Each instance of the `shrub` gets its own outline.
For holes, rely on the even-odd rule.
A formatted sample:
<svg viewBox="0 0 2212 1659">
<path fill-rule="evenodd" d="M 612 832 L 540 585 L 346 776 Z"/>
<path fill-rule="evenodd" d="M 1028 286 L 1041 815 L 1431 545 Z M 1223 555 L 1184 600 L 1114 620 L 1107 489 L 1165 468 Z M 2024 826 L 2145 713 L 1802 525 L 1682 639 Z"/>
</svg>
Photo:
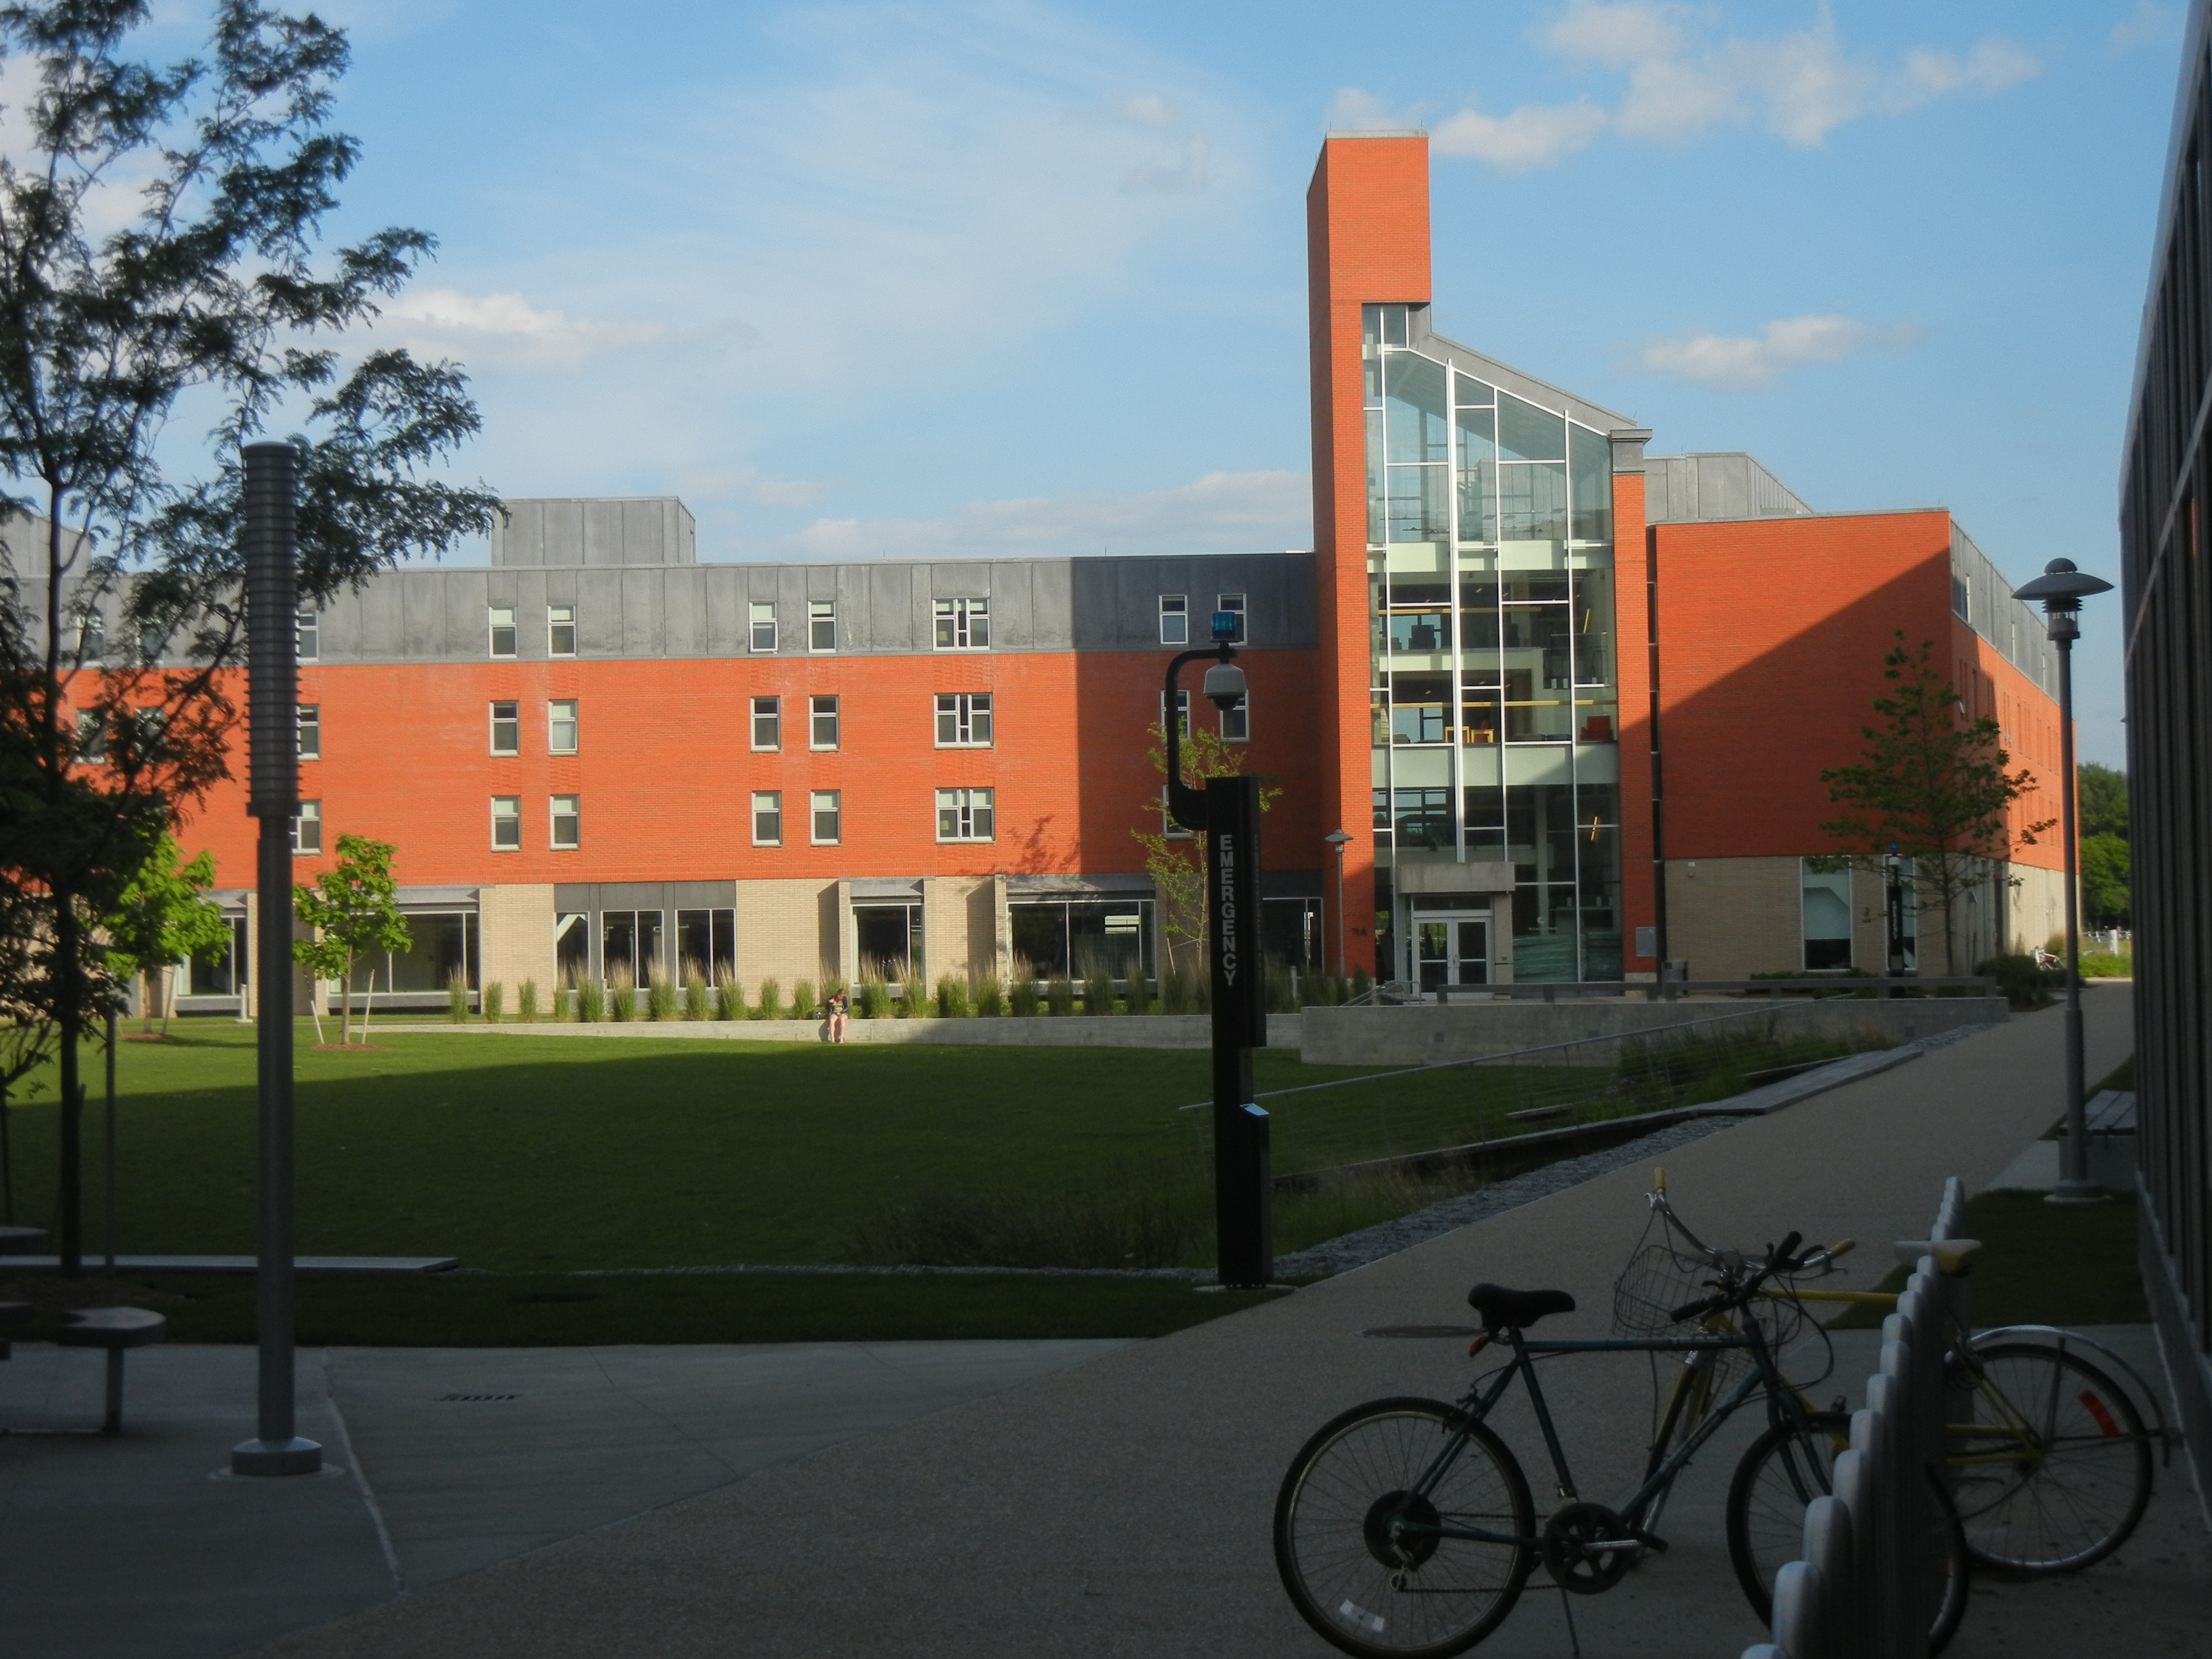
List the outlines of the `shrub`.
<svg viewBox="0 0 2212 1659">
<path fill-rule="evenodd" d="M 647 1006 L 648 1018 L 656 1021 L 673 1020 L 678 1017 L 678 1000 L 676 985 L 659 967 L 656 966 L 648 970 Z"/>
<path fill-rule="evenodd" d="M 1024 965 L 1018 969 L 1010 988 L 1009 1002 L 1012 1016 L 1033 1018 L 1040 1014 L 1041 1004 L 1036 980 Z"/>
<path fill-rule="evenodd" d="M 617 1022 L 631 1021 L 638 1017 L 635 997 L 636 983 L 633 969 L 626 961 L 617 963 L 607 976 L 607 1005 L 610 1019 Z"/>
<path fill-rule="evenodd" d="M 1005 988 L 994 975 L 982 979 L 978 987 L 975 1001 L 975 1013 L 981 1018 L 1003 1018 L 1007 1012 Z"/>
<path fill-rule="evenodd" d="M 2133 977 L 2132 951 L 2116 953 L 2100 951 L 2083 955 L 2080 965 L 2081 976 L 2085 979 Z"/>
<path fill-rule="evenodd" d="M 465 974 L 457 969 L 450 975 L 448 982 L 449 1018 L 455 1024 L 465 1023 L 469 1016 L 469 988 Z"/>
<path fill-rule="evenodd" d="M 909 967 L 902 970 L 901 989 L 896 1009 L 897 1017 L 902 1018 L 927 1018 L 930 1012 L 931 1003 L 929 990 L 921 974 Z"/>
<path fill-rule="evenodd" d="M 539 1016 L 539 989 L 533 978 L 526 978 L 520 984 L 518 996 L 518 1018 L 524 1023 L 534 1023 Z"/>
<path fill-rule="evenodd" d="M 812 1018 L 820 1003 L 811 981 L 803 978 L 794 982 L 790 1007 L 786 1017 L 795 1019 Z"/>
<path fill-rule="evenodd" d="M 715 988 L 715 1018 L 725 1021 L 744 1019 L 748 1012 L 741 984 L 726 970 L 719 976 Z"/>
<path fill-rule="evenodd" d="M 957 1018 L 968 1017 L 970 1012 L 969 989 L 964 981 L 947 975 L 940 976 L 936 988 L 936 1012 L 940 1018 Z"/>
<path fill-rule="evenodd" d="M 1144 1015 L 1152 1012 L 1152 999 L 1151 982 L 1140 966 L 1132 963 L 1129 969 L 1126 986 L 1126 1001 L 1127 1012 L 1132 1015 Z"/>
<path fill-rule="evenodd" d="M 2067 980 L 2063 969 L 2039 969 L 2032 954 L 2012 953 L 1987 959 L 1976 965 L 1975 974 L 1993 977 L 2014 1011 L 2028 1012 L 2051 1006 L 2054 993 L 2063 994 Z"/>
<path fill-rule="evenodd" d="M 1073 982 L 1065 972 L 1051 975 L 1046 982 L 1045 1002 L 1050 1014 L 1055 1017 L 1069 1017 L 1074 1013 L 1075 993 Z"/>
<path fill-rule="evenodd" d="M 1163 1012 L 1172 1015 L 1183 1015 L 1193 1012 L 1194 991 L 1189 977 L 1184 971 L 1171 965 L 1163 975 L 1161 987 Z"/>
<path fill-rule="evenodd" d="M 501 981 L 489 981 L 484 987 L 482 998 L 482 1006 L 484 1018 L 488 1023 L 498 1023 L 501 1019 L 503 1010 L 503 987 Z"/>
<path fill-rule="evenodd" d="M 779 981 L 769 977 L 762 982 L 758 1000 L 753 1017 L 757 1019 L 770 1020 L 783 1018 L 781 1007 L 781 989 Z"/>
<path fill-rule="evenodd" d="M 583 1023 L 599 1023 L 605 1018 L 607 1000 L 605 990 L 597 979 L 586 979 L 579 986 L 576 1000 L 576 1018 Z"/>
<path fill-rule="evenodd" d="M 688 968 L 684 987 L 684 1016 L 688 1020 L 704 1021 L 712 1017 L 712 999 L 709 987 L 703 974 L 695 963 Z"/>
<path fill-rule="evenodd" d="M 890 1018 L 891 1001 L 887 984 L 872 973 L 866 973 L 859 982 L 851 998 L 852 1011 L 858 1018 L 877 1019 Z"/>
<path fill-rule="evenodd" d="M 1350 992 L 1352 998 L 1364 997 L 1371 991 L 1373 983 L 1371 976 L 1365 967 L 1360 966 L 1354 969 L 1351 976 Z"/>
<path fill-rule="evenodd" d="M 1086 1015 L 1110 1015 L 1115 1012 L 1115 994 L 1111 974 L 1103 968 L 1091 972 L 1085 979 L 1083 990 L 1084 1011 Z"/>
</svg>

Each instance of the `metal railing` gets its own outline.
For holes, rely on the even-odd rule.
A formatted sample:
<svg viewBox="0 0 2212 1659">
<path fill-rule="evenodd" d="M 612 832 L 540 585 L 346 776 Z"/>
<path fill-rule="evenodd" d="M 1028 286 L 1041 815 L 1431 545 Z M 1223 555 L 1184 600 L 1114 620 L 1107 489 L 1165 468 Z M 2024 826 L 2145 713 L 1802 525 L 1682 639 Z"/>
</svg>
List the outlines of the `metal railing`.
<svg viewBox="0 0 2212 1659">
<path fill-rule="evenodd" d="M 1741 1659 L 1914 1659 L 1928 1651 L 1929 1632 L 1946 1590 L 1947 1553 L 1938 1543 L 1949 1522 L 1938 1485 L 1945 1456 L 1945 1351 L 1950 1330 L 1969 1328 L 1964 1279 L 1941 1274 L 1932 1256 L 1923 1255 L 1883 1328 L 1880 1367 L 1866 1385 L 1866 1405 L 1850 1419 L 1850 1447 L 1834 1461 L 1832 1495 L 1814 1498 L 1805 1513 L 1802 1559 L 1780 1567 L 1774 1582 L 1771 1640 L 1745 1650 Z M 1948 1180 L 1930 1240 L 1955 1239 L 1964 1224 L 1964 1187 L 1955 1176 Z"/>
</svg>

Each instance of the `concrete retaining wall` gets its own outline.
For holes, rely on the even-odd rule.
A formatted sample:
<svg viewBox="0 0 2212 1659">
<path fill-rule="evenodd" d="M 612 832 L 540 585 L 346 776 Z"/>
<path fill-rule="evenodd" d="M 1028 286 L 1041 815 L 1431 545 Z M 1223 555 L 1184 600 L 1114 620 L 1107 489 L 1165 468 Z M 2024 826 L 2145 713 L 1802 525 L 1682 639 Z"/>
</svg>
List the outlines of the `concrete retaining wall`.
<svg viewBox="0 0 2212 1659">
<path fill-rule="evenodd" d="M 1732 1000 L 1653 1003 L 1589 1000 L 1568 1003 L 1499 1002 L 1443 1006 L 1310 1008 L 1303 1012 L 1302 1057 L 1306 1063 L 1344 1066 L 1410 1065 L 1474 1058 L 1596 1037 L 1637 1035 L 1728 1015 L 1746 1017 L 1710 1028 L 1717 1033 L 1753 1024 L 1750 1015 L 1776 1012 L 1783 1031 L 1813 1036 L 1843 1035 L 1874 1027 L 1896 1042 L 1907 1042 L 1964 1025 L 2003 1021 L 2009 1010 L 2003 998 L 1953 999 L 1836 1000 L 1809 1003 L 1779 1000 L 1771 1012 L 1756 1002 Z M 1609 1053 L 1584 1050 L 1574 1057 L 1583 1063 L 1611 1059 Z"/>
<path fill-rule="evenodd" d="M 847 1031 L 848 1042 L 1024 1047 L 1060 1047 L 1205 1049 L 1212 1043 L 1209 1015 L 850 1020 Z M 501 1024 L 380 1025 L 377 1028 L 471 1034 L 551 1036 L 797 1042 L 820 1041 L 826 1025 L 823 1020 L 748 1020 L 744 1021 Z M 1270 1046 L 1297 1050 L 1300 1042 L 1301 1014 L 1269 1016 Z"/>
</svg>

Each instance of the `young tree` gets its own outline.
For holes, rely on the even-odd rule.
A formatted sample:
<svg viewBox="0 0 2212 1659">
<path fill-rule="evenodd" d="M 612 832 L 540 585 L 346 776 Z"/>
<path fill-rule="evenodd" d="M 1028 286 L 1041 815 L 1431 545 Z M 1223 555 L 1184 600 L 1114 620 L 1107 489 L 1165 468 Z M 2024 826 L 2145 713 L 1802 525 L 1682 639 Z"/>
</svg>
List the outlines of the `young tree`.
<svg viewBox="0 0 2212 1659">
<path fill-rule="evenodd" d="M 353 835 L 343 835 L 337 842 L 337 860 L 334 867 L 318 875 L 313 884 L 295 887 L 294 915 L 315 931 L 312 938 L 294 942 L 294 956 L 319 979 L 337 981 L 341 988 L 342 1044 L 350 1042 L 350 999 L 355 966 L 360 957 L 410 949 L 412 937 L 397 902 L 397 885 L 391 871 L 395 846 Z M 362 1039 L 367 1042 L 369 1007 L 365 1003 Z"/>
<path fill-rule="evenodd" d="M 1203 967 L 1206 932 L 1206 878 L 1208 837 L 1203 831 L 1169 835 L 1165 783 L 1167 774 L 1166 729 L 1158 722 L 1149 728 L 1151 763 L 1163 781 L 1161 790 L 1145 805 L 1150 822 L 1159 826 L 1137 829 L 1130 832 L 1145 852 L 1146 866 L 1161 904 L 1161 921 L 1172 969 L 1179 957 L 1190 957 Z M 1184 783 L 1203 790 L 1207 779 L 1243 775 L 1247 750 L 1241 745 L 1227 743 L 1216 732 L 1186 727 L 1179 741 Z M 1263 780 L 1260 794 L 1263 812 L 1284 793 L 1281 785 Z"/>
<path fill-rule="evenodd" d="M 1868 746 L 1857 763 L 1821 771 L 1820 777 L 1843 815 L 1820 826 L 1838 846 L 1832 866 L 1882 873 L 1892 853 L 1913 860 L 1919 908 L 1942 916 L 1948 972 L 1959 972 L 1956 912 L 1968 891 L 1989 880 L 1991 865 L 2008 861 L 2014 845 L 2031 845 L 2055 820 L 2029 824 L 2015 836 L 2008 824 L 2011 806 L 2034 787 L 2032 771 L 2009 772 L 1998 726 L 1992 719 L 1967 719 L 1956 690 L 1934 665 L 1932 641 L 1911 648 L 1901 629 L 1884 659 L 1883 674 L 1893 690 L 1872 703 L 1878 724 L 1860 729 Z"/>
<path fill-rule="evenodd" d="M 77 1040 L 111 994 L 93 930 L 167 831 L 224 775 L 234 712 L 225 688 L 242 654 L 238 447 L 284 425 L 301 453 L 302 593 L 315 597 L 491 523 L 496 497 L 426 477 L 477 424 L 459 370 L 377 349 L 345 368 L 333 342 L 400 289 L 434 244 L 417 230 L 385 229 L 318 259 L 323 225 L 358 156 L 355 141 L 329 126 L 334 86 L 347 64 L 345 37 L 312 15 L 286 16 L 252 0 L 215 0 L 206 52 L 165 64 L 135 52 L 133 37 L 150 19 L 147 0 L 49 0 L 0 6 L 0 49 L 26 94 L 0 162 L 0 487 L 11 555 L 0 611 L 0 906 L 27 904 L 38 917 L 0 1000 L 19 1012 L 29 1039 L 9 1063 L 57 1058 L 60 1100 L 58 1243 L 65 1272 L 80 1269 L 82 1133 Z M 204 447 L 171 431 L 173 416 L 210 421 Z"/>
<path fill-rule="evenodd" d="M 164 833 L 153 853 L 125 884 L 118 907 L 100 920 L 108 969 L 119 976 L 137 975 L 140 982 L 143 1029 L 151 1031 L 155 1001 L 160 1000 L 165 1031 L 168 1017 L 168 1000 L 163 991 L 162 976 L 177 963 L 229 942 L 231 928 L 220 907 L 200 896 L 216 880 L 213 854 L 204 849 L 187 864 L 173 836 Z"/>
</svg>

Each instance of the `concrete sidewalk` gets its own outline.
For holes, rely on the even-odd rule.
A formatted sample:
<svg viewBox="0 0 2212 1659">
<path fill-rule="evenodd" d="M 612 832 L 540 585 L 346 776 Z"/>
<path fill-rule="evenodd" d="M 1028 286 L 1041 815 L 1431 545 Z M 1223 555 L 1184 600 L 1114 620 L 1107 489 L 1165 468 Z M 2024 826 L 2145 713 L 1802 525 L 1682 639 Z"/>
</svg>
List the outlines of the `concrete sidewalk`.
<svg viewBox="0 0 2212 1659">
<path fill-rule="evenodd" d="M 1565 1334 L 1607 1329 L 1611 1282 L 1643 1231 L 1647 1170 L 1625 1169 L 1243 1315 L 1112 1353 L 1025 1387 L 905 1425 L 463 1578 L 271 1650 L 296 1659 L 398 1656 L 1035 1656 L 1206 1655 L 1237 1659 L 1328 1651 L 1293 1616 L 1273 1576 L 1267 1523 L 1279 1473 L 1311 1429 L 1344 1406 L 1388 1393 L 1452 1396 L 1468 1374 L 1462 1343 L 1370 1340 L 1367 1328 L 1461 1321 L 1472 1280 L 1570 1288 L 1582 1310 L 1545 1327 Z M 2057 1116 L 2061 1030 L 2056 1012 L 2014 1022 L 1783 1113 L 1714 1134 L 1670 1156 L 1670 1188 L 1682 1213 L 1711 1239 L 1755 1246 L 1787 1232 L 1866 1240 L 1863 1282 L 1880 1276 L 1889 1239 L 1924 1235 L 1945 1174 L 1985 1184 Z M 2165 1472 L 2153 1525 L 2118 1559 L 2075 1581 L 1992 1588 L 1978 1596 L 1954 1654 L 2197 1653 L 2212 1620 L 2205 1543 L 2179 1473 Z M 1735 1447 L 1719 1443 L 1686 1477 L 1668 1523 L 1675 1547 L 1609 1595 L 1575 1604 L 1584 1653 L 1733 1656 L 1759 1637 L 1728 1570 L 1717 1518 Z M 1651 1397 L 1645 1361 L 1626 1356 L 1553 1364 L 1545 1382 L 1583 1489 L 1601 1499 L 1632 1485 Z M 1560 1599 L 1538 1579 L 1516 1616 L 1481 1651 L 1519 1656 L 1569 1650 Z M 2089 998 L 2090 1076 L 2117 1063 L 2130 1046 L 2127 993 L 2104 988 Z M 1857 1402 L 1870 1362 L 1870 1338 L 1840 1339 L 1832 1389 Z M 1530 1425 L 1516 1414 L 1504 1425 L 1541 1494 L 1550 1487 Z"/>
</svg>

